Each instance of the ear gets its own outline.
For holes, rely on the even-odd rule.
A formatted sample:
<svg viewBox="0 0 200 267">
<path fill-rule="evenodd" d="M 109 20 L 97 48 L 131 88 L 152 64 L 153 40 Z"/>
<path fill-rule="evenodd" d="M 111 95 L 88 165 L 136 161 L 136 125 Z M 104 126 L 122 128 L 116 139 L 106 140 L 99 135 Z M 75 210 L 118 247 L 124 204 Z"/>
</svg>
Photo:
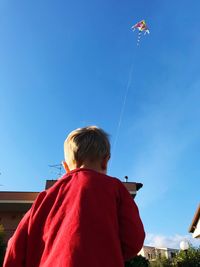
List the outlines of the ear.
<svg viewBox="0 0 200 267">
<path fill-rule="evenodd" d="M 66 162 L 64 161 L 62 161 L 63 168 L 64 168 L 67 174 L 68 172 L 69 174 L 70 170 Z"/>
<path fill-rule="evenodd" d="M 109 154 L 108 156 L 107 156 L 104 158 L 103 159 L 101 165 L 102 170 L 107 170 L 108 160 L 109 162 L 110 156 Z"/>
</svg>

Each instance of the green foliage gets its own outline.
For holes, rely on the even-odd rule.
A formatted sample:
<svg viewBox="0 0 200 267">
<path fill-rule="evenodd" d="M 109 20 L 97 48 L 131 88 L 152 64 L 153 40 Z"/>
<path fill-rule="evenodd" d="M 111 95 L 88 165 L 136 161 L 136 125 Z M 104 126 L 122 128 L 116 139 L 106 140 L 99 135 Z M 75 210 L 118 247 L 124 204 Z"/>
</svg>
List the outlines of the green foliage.
<svg viewBox="0 0 200 267">
<path fill-rule="evenodd" d="M 173 266 L 172 264 L 172 260 L 168 259 L 164 257 L 161 258 L 151 262 L 150 265 L 152 267 L 168 267 Z"/>
<path fill-rule="evenodd" d="M 200 246 L 199 248 L 195 248 L 191 246 L 190 247 L 187 251 L 181 251 L 172 259 L 161 258 L 151 262 L 150 265 L 152 267 L 192 267 L 200 267 Z"/>
<path fill-rule="evenodd" d="M 125 263 L 125 267 L 149 267 L 150 265 L 149 266 L 149 261 L 144 257 L 140 255 L 137 256 Z"/>
<path fill-rule="evenodd" d="M 199 248 L 195 248 L 191 246 L 190 247 L 187 251 L 180 251 L 176 257 L 175 257 L 174 262 L 176 265 L 174 266 L 187 267 L 200 267 L 200 246 Z"/>
</svg>

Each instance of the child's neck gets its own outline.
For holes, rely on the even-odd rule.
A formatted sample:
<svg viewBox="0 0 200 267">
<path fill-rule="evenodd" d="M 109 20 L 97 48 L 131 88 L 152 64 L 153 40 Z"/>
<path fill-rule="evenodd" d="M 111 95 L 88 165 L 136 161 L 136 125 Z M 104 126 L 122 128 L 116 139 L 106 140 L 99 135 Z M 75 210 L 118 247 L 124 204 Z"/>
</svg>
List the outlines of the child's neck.
<svg viewBox="0 0 200 267">
<path fill-rule="evenodd" d="M 85 163 L 78 167 L 81 168 L 85 168 L 93 170 L 101 173 L 106 174 L 107 170 L 105 168 L 105 170 L 101 168 L 100 164 L 90 163 L 92 162 L 88 163 Z"/>
</svg>

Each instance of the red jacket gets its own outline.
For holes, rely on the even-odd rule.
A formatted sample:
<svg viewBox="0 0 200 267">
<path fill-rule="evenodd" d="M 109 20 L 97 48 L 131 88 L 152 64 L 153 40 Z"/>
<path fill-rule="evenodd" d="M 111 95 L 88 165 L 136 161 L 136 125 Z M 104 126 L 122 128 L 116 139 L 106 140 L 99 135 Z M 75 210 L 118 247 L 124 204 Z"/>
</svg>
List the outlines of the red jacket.
<svg viewBox="0 0 200 267">
<path fill-rule="evenodd" d="M 145 235 L 142 223 L 139 214 L 137 206 L 124 186 L 119 180 L 89 169 L 77 169 L 72 171 L 59 180 L 53 187 L 39 194 L 32 207 L 24 217 L 9 242 L 4 262 L 3 267 L 124 267 L 124 261 L 136 255 L 142 247 Z"/>
</svg>

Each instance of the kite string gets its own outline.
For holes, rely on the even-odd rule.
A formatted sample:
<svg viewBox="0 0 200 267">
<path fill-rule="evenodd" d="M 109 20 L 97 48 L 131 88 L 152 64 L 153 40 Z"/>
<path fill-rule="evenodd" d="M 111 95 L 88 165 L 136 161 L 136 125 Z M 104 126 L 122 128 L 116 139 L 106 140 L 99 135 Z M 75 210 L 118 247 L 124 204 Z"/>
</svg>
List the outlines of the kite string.
<svg viewBox="0 0 200 267">
<path fill-rule="evenodd" d="M 132 63 L 129 73 L 128 81 L 127 84 L 124 97 L 123 100 L 120 114 L 117 128 L 115 139 L 113 145 L 113 155 L 111 159 L 111 162 L 110 167 L 111 167 L 114 156 L 114 154 L 116 146 L 119 136 L 119 134 L 121 126 L 124 113 L 126 104 L 127 98 L 129 91 L 132 79 L 133 67 L 133 60 Z"/>
</svg>

